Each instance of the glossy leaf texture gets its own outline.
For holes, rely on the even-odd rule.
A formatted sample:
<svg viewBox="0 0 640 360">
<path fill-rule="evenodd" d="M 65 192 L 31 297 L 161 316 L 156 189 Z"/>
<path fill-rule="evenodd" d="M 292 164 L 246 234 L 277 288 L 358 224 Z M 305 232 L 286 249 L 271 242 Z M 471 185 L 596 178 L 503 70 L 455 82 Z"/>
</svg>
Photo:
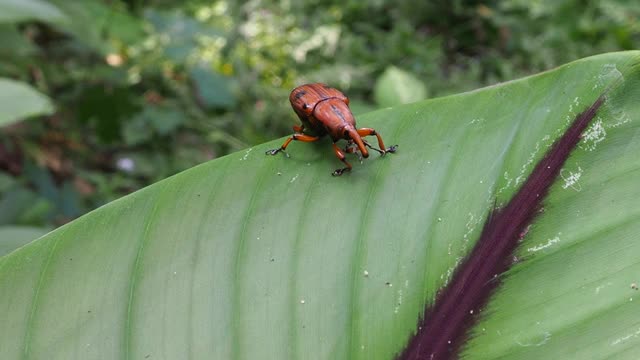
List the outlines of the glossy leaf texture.
<svg viewBox="0 0 640 360">
<path fill-rule="evenodd" d="M 640 152 L 640 51 L 590 57 L 542 74 L 468 93 L 405 105 L 361 115 L 357 124 L 377 128 L 389 145 L 400 144 L 398 153 L 354 162 L 353 173 L 333 178 L 329 173 L 340 165 L 332 153 L 329 139 L 312 144 L 292 143 L 286 156 L 265 156 L 266 150 L 280 146 L 283 138 L 200 165 L 105 206 L 70 223 L 0 259 L 0 311 L 7 316 L 0 324 L 0 345 L 5 359 L 203 358 L 226 359 L 390 359 L 400 352 L 417 326 L 420 315 L 472 247 L 491 208 L 508 202 L 549 146 L 561 135 L 574 118 L 606 91 L 606 101 L 566 164 L 523 242 L 516 261 L 463 347 L 463 358 L 585 358 L 632 357 L 639 343 L 636 292 L 630 285 L 639 281 L 638 235 Z"/>
</svg>

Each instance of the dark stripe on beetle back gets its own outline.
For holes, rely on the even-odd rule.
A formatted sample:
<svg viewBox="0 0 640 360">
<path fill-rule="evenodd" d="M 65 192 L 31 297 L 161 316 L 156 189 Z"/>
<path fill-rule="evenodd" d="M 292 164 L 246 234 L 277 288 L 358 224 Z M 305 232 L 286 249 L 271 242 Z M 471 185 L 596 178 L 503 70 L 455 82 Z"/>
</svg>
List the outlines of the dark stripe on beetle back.
<svg viewBox="0 0 640 360">
<path fill-rule="evenodd" d="M 298 99 L 307 94 L 307 92 L 303 90 L 300 91 L 294 95 L 295 99 Z"/>
<path fill-rule="evenodd" d="M 332 104 L 331 106 L 332 112 L 336 115 L 344 122 L 346 122 L 346 120 L 343 113 L 334 105 Z"/>
</svg>

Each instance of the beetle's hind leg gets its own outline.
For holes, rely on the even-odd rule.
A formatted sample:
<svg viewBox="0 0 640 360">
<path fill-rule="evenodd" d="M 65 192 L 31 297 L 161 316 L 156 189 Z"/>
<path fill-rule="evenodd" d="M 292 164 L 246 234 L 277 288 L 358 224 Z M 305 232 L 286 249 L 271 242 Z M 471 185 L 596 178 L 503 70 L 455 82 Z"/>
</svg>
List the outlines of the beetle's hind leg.
<svg viewBox="0 0 640 360">
<path fill-rule="evenodd" d="M 266 151 L 265 155 L 275 155 L 279 152 L 284 152 L 288 157 L 288 154 L 284 151 L 287 147 L 293 140 L 305 142 L 313 142 L 318 141 L 319 137 L 299 133 L 295 133 L 283 143 L 283 145 L 279 148 Z"/>
<path fill-rule="evenodd" d="M 336 169 L 332 174 L 334 176 L 340 176 L 345 172 L 351 171 L 352 167 L 350 163 L 346 161 L 346 157 L 344 153 L 342 151 L 336 144 L 337 143 L 333 143 L 333 147 L 335 155 L 337 156 L 339 160 L 343 162 L 346 166 L 345 168 Z"/>
<path fill-rule="evenodd" d="M 394 145 L 388 148 L 386 148 L 382 139 L 379 133 L 377 133 L 375 129 L 371 128 L 362 128 L 357 130 L 357 133 L 362 137 L 367 136 L 371 136 L 375 135 L 377 137 L 379 148 L 372 147 L 368 142 L 364 141 L 365 146 L 380 153 L 382 155 L 384 155 L 388 152 L 392 153 L 396 152 L 398 145 Z"/>
</svg>

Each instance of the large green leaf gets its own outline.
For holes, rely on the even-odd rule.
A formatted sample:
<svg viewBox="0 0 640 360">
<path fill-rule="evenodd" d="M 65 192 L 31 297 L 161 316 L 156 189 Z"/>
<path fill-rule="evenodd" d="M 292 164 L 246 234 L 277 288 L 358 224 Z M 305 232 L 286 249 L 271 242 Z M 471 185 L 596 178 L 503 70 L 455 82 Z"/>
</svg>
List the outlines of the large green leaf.
<svg viewBox="0 0 640 360">
<path fill-rule="evenodd" d="M 37 115 L 48 114 L 52 113 L 54 108 L 49 98 L 36 90 L 27 84 L 10 79 L 0 78 L 0 126 L 8 124 L 24 118 Z"/>
<path fill-rule="evenodd" d="M 344 177 L 330 177 L 330 172 L 339 165 L 326 141 L 309 145 L 295 142 L 288 149 L 292 157 L 266 157 L 264 151 L 279 146 L 282 139 L 205 163 L 103 207 L 0 259 L 0 310 L 6 316 L 0 327 L 0 346 L 6 359 L 142 359 L 147 358 L 250 359 L 388 359 L 401 350 L 415 328 L 420 314 L 477 239 L 488 211 L 511 198 L 546 150 L 576 116 L 607 90 L 606 101 L 567 164 L 520 248 L 520 259 L 488 305 L 463 352 L 467 358 L 581 358 L 634 358 L 633 348 L 639 345 L 636 294 L 630 283 L 637 282 L 640 226 L 634 220 L 639 213 L 640 147 L 640 52 L 609 54 L 577 61 L 550 72 L 469 93 L 387 109 L 361 116 L 358 124 L 377 128 L 388 144 L 400 144 L 399 152 L 382 158 L 370 157 Z"/>
</svg>

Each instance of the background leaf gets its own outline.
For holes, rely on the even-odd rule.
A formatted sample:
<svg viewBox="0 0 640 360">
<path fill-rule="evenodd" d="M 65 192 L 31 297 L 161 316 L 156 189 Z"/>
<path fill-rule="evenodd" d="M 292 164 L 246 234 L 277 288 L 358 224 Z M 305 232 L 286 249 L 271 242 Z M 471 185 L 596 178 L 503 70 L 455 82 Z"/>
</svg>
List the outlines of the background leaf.
<svg viewBox="0 0 640 360">
<path fill-rule="evenodd" d="M 377 80 L 374 91 L 374 96 L 377 104 L 382 107 L 386 107 L 391 106 L 419 101 L 427 98 L 427 89 L 425 84 L 413 75 L 394 66 L 389 66 Z"/>
<path fill-rule="evenodd" d="M 8 124 L 31 116 L 49 114 L 53 112 L 53 106 L 48 97 L 42 94 L 27 84 L 13 80 L 4 78 L 0 78 L 0 108 L 2 108 L 0 115 L 0 126 Z"/>
<path fill-rule="evenodd" d="M 21 226 L 0 226 L 0 257 L 5 255 L 45 234 L 49 231 L 41 228 Z"/>
<path fill-rule="evenodd" d="M 61 23 L 69 20 L 65 14 L 60 11 L 57 7 L 45 1 L 37 0 L 0 0 L 0 23 L 11 23 L 20 22 L 28 20 L 37 20 L 50 23 Z"/>
<path fill-rule="evenodd" d="M 640 52 L 608 54 L 575 62 L 543 74 L 465 94 L 415 103 L 360 116 L 358 125 L 375 127 L 389 144 L 400 144 L 399 152 L 383 158 L 372 156 L 340 179 L 328 175 L 340 164 L 331 153 L 328 140 L 308 145 L 295 142 L 289 149 L 291 157 L 265 157 L 265 150 L 279 146 L 283 138 L 197 166 L 101 208 L 0 259 L 0 306 L 7 318 L 0 326 L 0 345 L 6 358 L 86 359 L 119 358 L 251 358 L 388 359 L 401 350 L 417 323 L 418 317 L 475 242 L 489 209 L 508 200 L 551 144 L 577 115 L 607 89 L 611 89 L 597 119 L 606 130 L 606 137 L 585 136 L 553 190 L 542 217 L 527 235 L 521 251 L 526 260 L 518 265 L 487 310 L 465 352 L 466 357 L 559 358 L 582 346 L 600 359 L 620 355 L 638 345 L 633 301 L 628 301 L 629 286 L 617 287 L 638 270 L 634 248 L 638 228 L 630 220 L 638 211 L 638 143 L 640 76 Z M 595 288 L 611 277 L 611 291 L 600 291 L 595 299 Z M 575 191 L 570 173 L 580 172 L 581 191 Z M 560 241 L 547 237 L 562 232 Z M 587 134 L 599 133 L 594 127 Z"/>
<path fill-rule="evenodd" d="M 202 65 L 194 67 L 190 72 L 190 75 L 193 81 L 197 91 L 196 95 L 203 105 L 207 108 L 228 108 L 233 106 L 237 103 L 235 97 L 231 90 L 230 78 L 214 72 L 207 66 Z"/>
<path fill-rule="evenodd" d="M 73 20 L 60 24 L 61 29 L 72 35 L 85 45 L 102 54 L 107 54 L 111 52 L 116 52 L 123 43 L 127 43 L 142 39 L 144 34 L 142 24 L 124 10 L 122 5 L 119 1 L 105 2 L 98 0 L 85 0 L 81 2 L 61 0 L 48 0 L 66 13 Z"/>
</svg>

